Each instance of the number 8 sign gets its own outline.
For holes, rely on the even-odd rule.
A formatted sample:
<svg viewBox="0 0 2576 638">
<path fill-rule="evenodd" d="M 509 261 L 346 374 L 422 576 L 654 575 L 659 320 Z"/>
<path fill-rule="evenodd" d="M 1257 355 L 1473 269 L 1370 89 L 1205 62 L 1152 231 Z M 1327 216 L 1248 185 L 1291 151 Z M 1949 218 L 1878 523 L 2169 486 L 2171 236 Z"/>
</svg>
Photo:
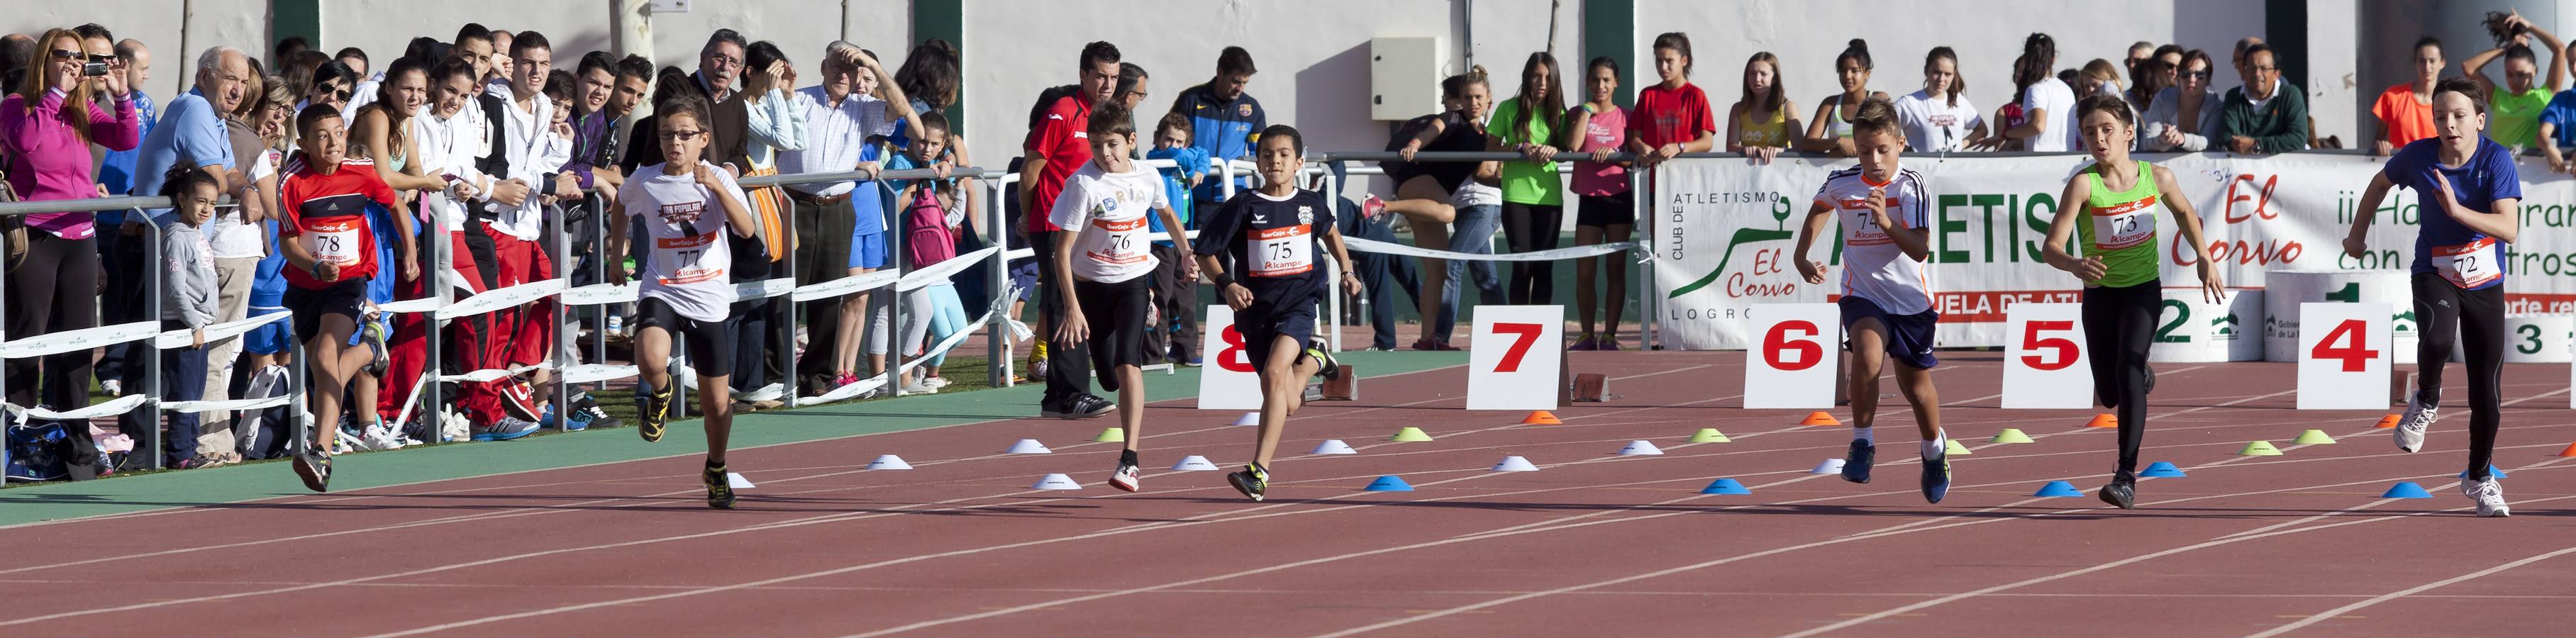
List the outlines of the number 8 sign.
<svg viewBox="0 0 2576 638">
<path fill-rule="evenodd" d="M 1560 306 L 1476 306 L 1475 323 L 1470 352 L 1467 410 L 1551 410 L 1560 407 L 1557 402 L 1564 382 L 1560 370 L 1563 360 L 1564 307 Z"/>
<path fill-rule="evenodd" d="M 2383 303 L 2308 302 L 2300 305 L 2297 409 L 2306 410 L 2386 410 L 2389 403 L 2385 395 L 2361 389 L 2389 387 L 2392 363 L 2391 308 Z"/>
<path fill-rule="evenodd" d="M 1837 376 L 1840 310 L 1836 304 L 1804 303 L 1800 304 L 1763 304 L 1755 306 L 1751 318 L 1759 342 L 1746 351 L 1746 373 L 1744 381 L 1744 407 L 1749 409 L 1770 408 L 1833 409 Z"/>
<path fill-rule="evenodd" d="M 1244 349 L 1240 332 L 1234 326 L 1233 312 L 1227 305 L 1209 305 L 1202 333 L 1202 357 L 1206 365 L 1200 369 L 1200 388 L 1198 410 L 1259 410 L 1262 406 L 1262 397 L 1257 374 Z"/>
<path fill-rule="evenodd" d="M 2007 309 L 2007 346 L 2004 359 L 2002 407 L 2014 409 L 2084 409 L 2093 406 L 2094 387 L 2082 325 L 2080 304 L 2062 303 L 2015 303 Z"/>
</svg>

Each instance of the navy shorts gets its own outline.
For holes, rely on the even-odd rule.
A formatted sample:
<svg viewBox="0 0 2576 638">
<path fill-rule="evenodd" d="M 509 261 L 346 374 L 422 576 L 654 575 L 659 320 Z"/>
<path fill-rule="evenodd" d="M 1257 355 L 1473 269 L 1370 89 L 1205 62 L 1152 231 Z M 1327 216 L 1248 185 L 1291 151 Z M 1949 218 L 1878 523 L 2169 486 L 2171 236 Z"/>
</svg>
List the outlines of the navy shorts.
<svg viewBox="0 0 2576 638">
<path fill-rule="evenodd" d="M 1013 266 L 1009 273 L 1015 301 L 1027 299 L 1029 294 L 1036 289 L 1039 278 L 1039 265 L 1032 260 Z"/>
<path fill-rule="evenodd" d="M 1277 337 L 1285 335 L 1301 348 L 1312 340 L 1316 317 L 1314 299 L 1306 298 L 1293 303 L 1279 304 L 1259 300 L 1234 315 L 1235 330 L 1242 335 L 1248 362 L 1257 370 L 1269 360 L 1271 349 Z"/>
<path fill-rule="evenodd" d="M 1933 353 L 1934 336 L 1939 313 L 1931 310 L 1909 315 L 1898 315 L 1885 312 L 1873 300 L 1847 295 L 1840 298 L 1841 320 L 1848 340 L 1852 326 L 1864 318 L 1875 318 L 1885 329 L 1885 352 L 1891 360 L 1919 369 L 1932 369 L 1939 363 Z"/>
</svg>

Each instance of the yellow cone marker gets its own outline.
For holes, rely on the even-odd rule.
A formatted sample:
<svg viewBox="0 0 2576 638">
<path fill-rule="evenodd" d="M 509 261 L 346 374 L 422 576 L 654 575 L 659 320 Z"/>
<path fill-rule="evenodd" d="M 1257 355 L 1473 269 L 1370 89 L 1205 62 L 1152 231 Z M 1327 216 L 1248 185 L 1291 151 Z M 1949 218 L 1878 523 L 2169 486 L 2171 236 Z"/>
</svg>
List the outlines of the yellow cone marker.
<svg viewBox="0 0 2576 638">
<path fill-rule="evenodd" d="M 1701 428 L 1688 441 L 1692 443 L 1722 443 L 1731 442 L 1731 439 L 1715 428 Z"/>
<path fill-rule="evenodd" d="M 1110 427 L 1105 429 L 1099 436 L 1094 439 L 1094 442 L 1123 442 L 1126 440 L 1123 427 Z"/>
<path fill-rule="evenodd" d="M 1956 439 L 1948 439 L 1944 455 L 1956 456 L 1961 455 L 1972 455 L 1971 450 L 1966 447 Z"/>
<path fill-rule="evenodd" d="M 2293 443 L 2303 445 L 2334 444 L 2335 440 L 2321 430 L 2309 429 L 2302 433 Z"/>
<path fill-rule="evenodd" d="M 2238 454 L 2243 456 L 2276 456 L 2284 454 L 2268 441 L 2259 440 L 2248 443 Z"/>
<path fill-rule="evenodd" d="M 2034 443 L 2035 441 L 2024 432 L 2016 428 L 2005 428 L 1989 441 L 1993 443 L 2009 444 L 2018 443 Z"/>
<path fill-rule="evenodd" d="M 1408 426 L 1403 428 L 1387 440 L 1397 442 L 1428 442 L 1434 439 L 1417 427 Z"/>
</svg>

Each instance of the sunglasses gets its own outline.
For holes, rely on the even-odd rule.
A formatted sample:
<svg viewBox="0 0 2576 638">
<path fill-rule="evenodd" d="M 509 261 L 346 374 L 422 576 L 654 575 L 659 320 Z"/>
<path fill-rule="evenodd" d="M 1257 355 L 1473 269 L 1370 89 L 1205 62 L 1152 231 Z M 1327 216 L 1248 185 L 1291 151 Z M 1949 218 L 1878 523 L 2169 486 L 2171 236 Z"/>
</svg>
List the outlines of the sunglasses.
<svg viewBox="0 0 2576 638">
<path fill-rule="evenodd" d="M 2194 71 L 2186 73 L 2185 76 L 2206 80 L 2212 77 L 2213 72 L 2208 70 L 2203 70 L 2199 71 Z"/>
<path fill-rule="evenodd" d="M 51 50 L 51 58 L 58 60 L 71 59 L 83 57 L 85 54 L 79 51 L 65 50 Z"/>
</svg>

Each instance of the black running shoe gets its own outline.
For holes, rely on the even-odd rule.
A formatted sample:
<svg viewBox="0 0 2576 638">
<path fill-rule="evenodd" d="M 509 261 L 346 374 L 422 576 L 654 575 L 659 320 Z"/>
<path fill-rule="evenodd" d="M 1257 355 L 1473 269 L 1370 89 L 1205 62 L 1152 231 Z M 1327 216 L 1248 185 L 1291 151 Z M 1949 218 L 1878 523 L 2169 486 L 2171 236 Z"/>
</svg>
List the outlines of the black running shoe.
<svg viewBox="0 0 2576 638">
<path fill-rule="evenodd" d="M 1061 405 L 1042 405 L 1041 417 L 1073 420 L 1093 418 L 1106 414 L 1115 409 L 1115 404 L 1095 395 L 1084 393 L 1064 401 Z"/>
<path fill-rule="evenodd" d="M 2152 394 L 2156 387 L 2156 370 L 2150 365 L 2145 368 L 2145 375 L 2143 385 L 2145 394 Z"/>
<path fill-rule="evenodd" d="M 588 428 L 613 428 L 624 426 L 622 420 L 610 415 L 589 394 L 583 394 L 574 404 L 576 413 L 588 419 Z"/>
<path fill-rule="evenodd" d="M 2135 509 L 2134 498 L 2135 479 L 2125 475 L 2116 475 L 2111 482 L 2102 487 L 2098 493 L 2099 498 L 2106 503 L 2124 509 Z"/>
<path fill-rule="evenodd" d="M 1874 463 L 1874 443 L 1854 438 L 1850 444 L 1846 459 L 1841 471 L 1841 477 L 1850 482 L 1865 484 L 1870 481 L 1872 467 Z"/>
<path fill-rule="evenodd" d="M 654 392 L 643 399 L 639 415 L 640 424 L 639 434 L 646 442 L 658 442 L 664 435 L 669 415 L 670 404 L 673 398 L 671 389 L 666 388 Z"/>
<path fill-rule="evenodd" d="M 1266 489 L 1266 471 L 1256 465 L 1249 465 L 1244 469 L 1227 475 L 1228 482 L 1247 497 L 1256 502 L 1264 500 Z"/>
<path fill-rule="evenodd" d="M 707 489 L 707 502 L 710 507 L 718 509 L 733 509 L 735 499 L 726 469 L 722 466 L 706 466 L 702 472 L 702 479 Z"/>
<path fill-rule="evenodd" d="M 1946 452 L 1924 460 L 1922 467 L 1922 492 L 1929 503 L 1938 504 L 1944 499 L 1952 481 L 1951 466 Z"/>
<path fill-rule="evenodd" d="M 1306 356 L 1314 358 L 1322 364 L 1318 374 L 1323 378 L 1329 380 L 1338 380 L 1341 373 L 1340 366 L 1329 352 L 1323 340 L 1311 340 L 1304 352 Z"/>
<path fill-rule="evenodd" d="M 326 451 L 307 445 L 307 449 L 295 453 L 292 464 L 294 470 L 307 488 L 318 493 L 327 493 L 329 481 L 332 473 L 332 462 Z"/>
</svg>

